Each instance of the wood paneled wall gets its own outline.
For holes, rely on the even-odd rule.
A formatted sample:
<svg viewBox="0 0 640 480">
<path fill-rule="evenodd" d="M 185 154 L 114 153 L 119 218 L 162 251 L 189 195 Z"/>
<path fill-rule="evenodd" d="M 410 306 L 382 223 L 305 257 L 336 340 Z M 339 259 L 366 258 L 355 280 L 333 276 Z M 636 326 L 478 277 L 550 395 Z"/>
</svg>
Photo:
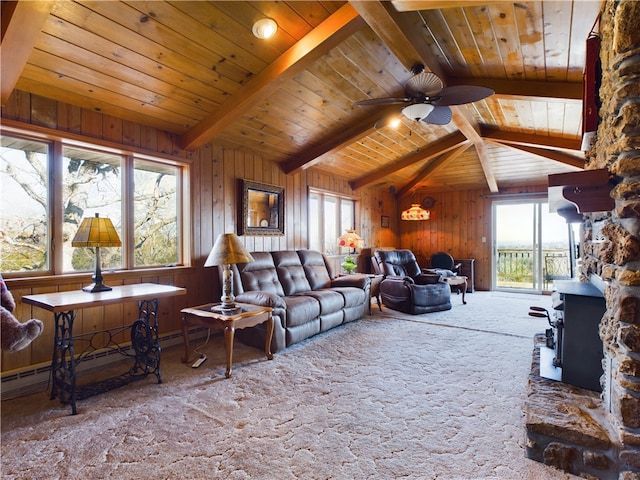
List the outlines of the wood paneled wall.
<svg viewBox="0 0 640 480">
<path fill-rule="evenodd" d="M 198 266 L 203 264 L 215 239 L 220 233 L 235 232 L 239 214 L 241 189 L 240 180 L 244 179 L 285 187 L 285 236 L 241 236 L 241 240 L 249 251 L 270 251 L 308 248 L 307 232 L 309 219 L 307 213 L 307 193 L 309 186 L 333 192 L 358 197 L 360 212 L 357 229 L 367 245 L 396 245 L 398 240 L 393 228 L 381 228 L 380 219 L 382 215 L 394 216 L 396 211 L 395 197 L 385 190 L 364 188 L 356 192 L 351 189 L 346 179 L 312 168 L 293 175 L 285 175 L 276 163 L 266 161 L 255 155 L 209 143 L 194 153 L 193 176 L 193 213 L 195 224 L 195 253 L 194 264 Z M 335 266 L 341 262 L 336 258 Z"/>
<path fill-rule="evenodd" d="M 240 191 L 239 179 L 246 179 L 285 187 L 285 236 L 244 236 L 240 239 L 250 251 L 262 251 L 307 248 L 307 190 L 310 186 L 358 197 L 360 209 L 358 230 L 369 245 L 395 245 L 397 241 L 393 221 L 390 228 L 380 229 L 380 217 L 384 214 L 393 218 L 396 212 L 395 199 L 388 191 L 365 188 L 354 193 L 347 181 L 327 172 L 309 169 L 294 175 L 285 175 L 276 163 L 265 161 L 261 157 L 221 145 L 209 144 L 193 152 L 180 150 L 174 136 L 166 132 L 128 122 L 93 111 L 57 102 L 15 90 L 2 111 L 3 125 L 19 123 L 42 132 L 52 131 L 84 136 L 89 141 L 108 142 L 133 148 L 152 154 L 157 153 L 187 160 L 191 166 L 192 242 L 193 259 L 191 268 L 158 269 L 153 271 L 117 274 L 105 272 L 105 282 L 111 285 L 140 282 L 155 282 L 186 287 L 188 292 L 186 296 L 161 301 L 160 330 L 163 335 L 180 329 L 180 309 L 185 306 L 196 305 L 219 299 L 217 269 L 202 267 L 216 237 L 224 232 L 236 232 Z M 24 350 L 16 353 L 2 353 L 2 373 L 6 373 L 50 362 L 53 337 L 53 314 L 24 304 L 20 300 L 22 295 L 80 289 L 85 278 L 90 284 L 90 274 L 83 276 L 42 277 L 26 279 L 7 279 L 7 283 L 18 303 L 16 315 L 22 322 L 34 316 L 45 321 L 45 333 Z M 126 325 L 132 305 L 84 310 L 80 315 L 74 332 L 80 333 L 104 326 Z M 341 259 L 334 259 L 336 267 Z"/>
</svg>

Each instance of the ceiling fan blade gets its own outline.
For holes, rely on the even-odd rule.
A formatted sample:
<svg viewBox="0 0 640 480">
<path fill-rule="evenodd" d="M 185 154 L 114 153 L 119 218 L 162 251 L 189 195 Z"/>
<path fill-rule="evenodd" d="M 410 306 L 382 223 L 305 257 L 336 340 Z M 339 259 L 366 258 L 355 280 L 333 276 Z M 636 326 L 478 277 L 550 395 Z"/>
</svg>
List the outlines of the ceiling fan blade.
<svg viewBox="0 0 640 480">
<path fill-rule="evenodd" d="M 422 72 L 411 77 L 407 82 L 405 88 L 408 95 L 412 97 L 416 97 L 420 94 L 430 97 L 434 96 L 440 92 L 444 85 L 439 77 L 431 72 Z"/>
<path fill-rule="evenodd" d="M 448 106 L 444 106 L 438 105 L 434 109 L 423 121 L 430 124 L 439 125 L 446 125 L 451 121 L 452 117 L 452 111 Z"/>
<path fill-rule="evenodd" d="M 485 87 L 466 85 L 459 85 L 457 86 L 445 87 L 441 92 L 439 101 L 437 99 L 437 105 L 458 105 L 475 102 L 491 96 L 494 92 L 493 90 Z"/>
<path fill-rule="evenodd" d="M 381 105 L 386 104 L 406 103 L 412 100 L 410 98 L 400 97 L 387 97 L 385 98 L 377 98 L 358 101 L 353 103 L 354 106 Z"/>
</svg>

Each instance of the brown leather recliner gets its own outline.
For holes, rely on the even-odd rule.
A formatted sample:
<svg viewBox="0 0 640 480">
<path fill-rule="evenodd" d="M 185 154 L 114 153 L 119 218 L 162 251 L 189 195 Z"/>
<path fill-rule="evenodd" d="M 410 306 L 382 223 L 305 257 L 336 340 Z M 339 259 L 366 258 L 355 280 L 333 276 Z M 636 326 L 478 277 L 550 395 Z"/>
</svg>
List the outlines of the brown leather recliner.
<svg viewBox="0 0 640 480">
<path fill-rule="evenodd" d="M 424 272 L 419 266 L 415 256 L 411 250 L 377 250 L 374 255 L 377 269 L 385 276 L 380 285 L 380 293 L 384 304 L 389 308 L 411 314 L 420 314 L 451 309 L 451 293 L 449 285 L 443 281 L 441 275 Z"/>
</svg>

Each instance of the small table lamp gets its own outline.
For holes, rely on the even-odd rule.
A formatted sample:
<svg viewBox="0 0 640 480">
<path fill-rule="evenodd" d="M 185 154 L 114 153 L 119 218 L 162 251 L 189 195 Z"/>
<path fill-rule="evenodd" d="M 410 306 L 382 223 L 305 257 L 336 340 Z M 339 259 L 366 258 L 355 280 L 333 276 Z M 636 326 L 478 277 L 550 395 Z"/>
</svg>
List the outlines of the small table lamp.
<svg viewBox="0 0 640 480">
<path fill-rule="evenodd" d="M 231 269 L 231 264 L 247 263 L 254 260 L 252 256 L 248 253 L 236 235 L 231 233 L 219 235 L 215 242 L 209 255 L 204 265 L 206 267 L 223 265 L 223 282 L 222 289 L 221 304 L 212 308 L 212 310 L 226 315 L 234 315 L 241 312 L 240 307 L 237 307 L 234 302 L 235 298 L 233 294 L 233 273 Z"/>
<path fill-rule="evenodd" d="M 95 265 L 95 272 L 92 278 L 94 283 L 81 290 L 88 292 L 99 292 L 112 290 L 112 288 L 104 284 L 101 269 L 100 247 L 117 247 L 121 246 L 121 241 L 118 234 L 109 218 L 100 218 L 97 212 L 94 217 L 84 218 L 77 232 L 72 241 L 72 247 L 94 247 L 96 256 Z"/>
<path fill-rule="evenodd" d="M 347 273 L 351 274 L 353 270 L 357 267 L 357 265 L 351 256 L 351 249 L 354 249 L 354 254 L 356 248 L 362 248 L 364 245 L 364 240 L 356 233 L 354 229 L 348 229 L 347 232 L 338 238 L 338 247 L 346 247 L 350 250 L 345 260 L 341 265 Z"/>
</svg>

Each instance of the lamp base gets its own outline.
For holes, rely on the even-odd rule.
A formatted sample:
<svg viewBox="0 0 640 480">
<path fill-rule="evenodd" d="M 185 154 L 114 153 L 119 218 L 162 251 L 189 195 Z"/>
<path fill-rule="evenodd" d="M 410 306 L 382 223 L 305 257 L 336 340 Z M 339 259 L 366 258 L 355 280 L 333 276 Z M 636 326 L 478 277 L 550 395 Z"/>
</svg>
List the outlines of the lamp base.
<svg viewBox="0 0 640 480">
<path fill-rule="evenodd" d="M 100 282 L 101 283 L 94 283 L 86 287 L 85 287 L 81 289 L 86 292 L 93 293 L 107 291 L 111 291 L 113 287 L 110 287 Z"/>
<path fill-rule="evenodd" d="M 348 273 L 346 274 L 350 274 L 354 271 L 353 270 L 357 268 L 357 264 L 355 263 L 353 258 L 351 256 L 347 256 L 344 261 L 341 265 L 343 269 Z"/>
<path fill-rule="evenodd" d="M 238 314 L 242 312 L 242 307 L 235 305 L 228 306 L 220 305 L 216 305 L 211 307 L 211 311 L 216 313 L 229 316 Z"/>
</svg>

